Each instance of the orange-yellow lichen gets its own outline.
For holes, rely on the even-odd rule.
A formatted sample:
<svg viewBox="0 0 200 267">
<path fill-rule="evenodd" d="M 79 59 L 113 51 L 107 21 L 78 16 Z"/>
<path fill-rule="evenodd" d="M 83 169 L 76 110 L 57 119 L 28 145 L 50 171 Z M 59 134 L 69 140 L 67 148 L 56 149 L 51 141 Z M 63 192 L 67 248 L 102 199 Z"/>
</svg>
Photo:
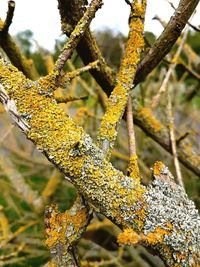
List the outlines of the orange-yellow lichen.
<svg viewBox="0 0 200 267">
<path fill-rule="evenodd" d="M 72 246 L 74 242 L 76 242 L 80 237 L 80 232 L 83 227 L 86 227 L 87 223 L 88 216 L 88 212 L 87 208 L 83 208 L 74 212 L 72 212 L 73 206 L 70 210 L 63 213 L 58 212 L 58 207 L 54 205 L 53 205 L 49 208 L 51 212 L 45 219 L 46 229 L 47 240 L 46 238 L 45 244 L 50 248 L 54 247 L 55 245 L 59 243 L 64 245 L 67 247 Z"/>
<path fill-rule="evenodd" d="M 0 30 L 2 30 L 4 26 L 4 22 L 0 19 Z"/>
<path fill-rule="evenodd" d="M 99 133 L 101 143 L 104 139 L 108 140 L 113 146 L 112 142 L 115 140 L 117 133 L 117 124 L 121 118 L 124 111 L 126 105 L 129 92 L 131 89 L 133 84 L 133 80 L 137 69 L 137 65 L 140 59 L 140 55 L 143 49 L 144 45 L 144 36 L 143 38 L 144 25 L 143 20 L 145 12 L 146 3 L 139 4 L 134 2 L 130 17 L 130 21 L 129 25 L 130 29 L 125 51 L 119 71 L 117 75 L 117 84 L 112 93 L 109 99 L 107 109 L 105 114 L 102 120 L 100 129 Z"/>
<path fill-rule="evenodd" d="M 163 229 L 159 227 L 156 227 L 155 231 L 151 232 L 146 235 L 146 239 L 145 237 L 147 243 L 150 244 L 154 245 L 155 244 L 162 243 L 164 239 L 165 234 L 166 235 L 169 235 L 170 234 L 169 230 Z"/>
<path fill-rule="evenodd" d="M 134 245 L 140 243 L 144 243 L 148 245 L 155 245 L 163 242 L 165 234 L 166 235 L 171 235 L 172 225 L 171 223 L 168 223 L 166 229 L 160 228 L 162 227 L 156 227 L 156 228 L 153 232 L 149 232 L 149 233 L 145 235 L 144 233 L 140 232 L 138 233 L 136 232 L 132 229 L 128 228 L 118 235 L 117 240 L 119 244 L 128 245 Z"/>
<path fill-rule="evenodd" d="M 142 117 L 142 119 L 143 117 L 148 126 L 150 126 L 155 132 L 160 131 L 163 127 L 163 126 L 153 115 L 150 109 L 144 107 L 139 110 L 139 114 L 138 115 Z"/>
<path fill-rule="evenodd" d="M 165 166 L 161 161 L 156 161 L 154 164 L 153 169 L 153 173 L 155 176 L 159 176 L 161 173 L 161 172 Z"/>
<path fill-rule="evenodd" d="M 55 91 L 57 88 L 59 83 L 58 78 L 59 78 L 58 71 L 54 71 L 50 73 L 44 77 L 43 77 L 38 80 L 38 84 L 42 87 L 42 89 L 48 92 L 48 91 L 51 92 Z"/>
<path fill-rule="evenodd" d="M 140 179 L 140 174 L 139 170 L 138 161 L 137 155 L 135 155 L 130 158 L 130 162 L 128 168 L 129 173 L 129 177 L 136 179 L 139 183 Z"/>
<path fill-rule="evenodd" d="M 117 240 L 120 245 L 129 245 L 133 244 L 134 245 L 139 243 L 140 241 L 140 237 L 136 232 L 131 229 L 125 229 L 123 232 L 118 235 Z"/>
</svg>

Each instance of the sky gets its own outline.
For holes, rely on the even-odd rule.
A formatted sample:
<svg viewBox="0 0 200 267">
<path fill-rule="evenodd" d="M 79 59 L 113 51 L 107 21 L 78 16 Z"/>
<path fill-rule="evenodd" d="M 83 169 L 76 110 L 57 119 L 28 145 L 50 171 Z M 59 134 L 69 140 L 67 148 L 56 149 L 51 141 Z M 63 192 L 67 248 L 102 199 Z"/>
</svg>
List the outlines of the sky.
<svg viewBox="0 0 200 267">
<path fill-rule="evenodd" d="M 15 0 L 16 6 L 13 22 L 10 28 L 10 33 L 13 35 L 20 31 L 23 31 L 29 29 L 34 32 L 34 37 L 40 45 L 50 50 L 54 49 L 55 39 L 63 38 L 60 27 L 60 19 L 57 7 L 57 0 Z M 117 32 L 128 33 L 128 25 L 129 7 L 125 2 L 125 0 L 104 0 L 104 5 L 97 13 L 91 25 L 91 30 L 109 28 Z M 159 22 L 151 19 L 156 15 L 159 15 L 163 20 L 168 21 L 174 10 L 170 6 L 167 0 L 147 0 L 147 9 L 145 23 L 145 30 L 154 32 L 158 37 L 163 29 Z M 0 0 L 0 18 L 5 19 L 7 8 L 7 0 Z M 191 22 L 196 26 L 200 25 L 200 3 Z M 179 0 L 172 0 L 173 4 L 177 7 Z"/>
</svg>

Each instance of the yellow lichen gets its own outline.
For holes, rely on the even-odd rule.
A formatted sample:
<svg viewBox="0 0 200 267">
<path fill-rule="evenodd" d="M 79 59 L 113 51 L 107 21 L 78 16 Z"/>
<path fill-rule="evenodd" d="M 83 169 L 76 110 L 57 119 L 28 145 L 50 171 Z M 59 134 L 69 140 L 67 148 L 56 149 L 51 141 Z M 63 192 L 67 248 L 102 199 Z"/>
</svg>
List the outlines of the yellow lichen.
<svg viewBox="0 0 200 267">
<path fill-rule="evenodd" d="M 58 85 L 58 73 L 59 75 L 58 71 L 53 71 L 55 72 L 50 72 L 49 74 L 44 77 L 43 77 L 38 80 L 38 84 L 42 87 L 42 89 L 48 92 L 49 90 L 49 92 L 54 91 L 57 89 Z"/>
<path fill-rule="evenodd" d="M 144 25 L 143 20 L 145 11 L 146 3 L 135 3 L 134 1 L 130 17 L 129 30 L 129 34 L 124 55 L 122 61 L 119 71 L 116 78 L 117 84 L 112 93 L 108 101 L 108 104 L 106 112 L 102 120 L 100 129 L 99 133 L 101 143 L 104 139 L 108 140 L 113 146 L 112 142 L 115 140 L 117 133 L 117 124 L 121 118 L 123 112 L 126 105 L 129 92 L 131 89 L 133 84 L 133 80 L 137 69 L 137 65 L 140 59 L 140 55 L 143 49 L 144 45 L 144 36 L 143 38 Z"/>
<path fill-rule="evenodd" d="M 140 180 L 140 174 L 138 164 L 138 160 L 137 155 L 135 155 L 130 158 L 130 162 L 128 168 L 129 173 L 129 177 L 133 178 L 139 182 Z"/>
<path fill-rule="evenodd" d="M 51 161 L 62 170 L 65 175 L 71 178 L 78 190 L 85 193 L 85 196 L 96 205 L 96 209 L 101 206 L 103 212 L 109 217 L 114 218 L 116 222 L 127 228 L 132 226 L 132 222 L 125 221 L 123 216 L 120 215 L 121 211 L 121 198 L 126 203 L 127 211 L 127 216 L 131 216 L 133 212 L 131 209 L 139 202 L 141 213 L 145 206 L 143 195 L 146 191 L 145 187 L 139 184 L 135 183 L 133 179 L 129 178 L 130 182 L 131 190 L 126 186 L 121 183 L 125 178 L 122 172 L 118 171 L 108 162 L 103 158 L 100 150 L 92 142 L 88 135 L 85 134 L 83 128 L 77 126 L 67 114 L 50 98 L 44 94 L 40 93 L 36 84 L 28 80 L 12 66 L 7 67 L 0 61 L 1 85 L 5 86 L 8 95 L 14 101 L 19 114 L 23 114 L 23 116 L 28 117 L 27 122 L 29 126 L 26 133 L 29 139 L 33 141 L 41 151 L 45 153 L 49 159 Z M 143 219 L 138 218 L 140 227 Z M 55 236 L 53 243 L 57 240 L 57 232 Z"/>
<path fill-rule="evenodd" d="M 161 161 L 156 161 L 154 164 L 153 170 L 153 174 L 156 176 L 158 176 L 162 173 L 161 172 L 165 166 Z"/>
<path fill-rule="evenodd" d="M 117 240 L 120 245 L 129 245 L 134 244 L 132 245 L 138 244 L 140 240 L 140 236 L 134 231 L 131 229 L 125 229 L 123 232 L 118 235 Z"/>
<path fill-rule="evenodd" d="M 73 207 L 72 208 L 72 209 L 63 213 L 58 212 L 58 207 L 54 205 L 52 205 L 49 209 L 51 210 L 50 214 L 45 218 L 46 232 L 47 238 L 45 242 L 49 249 L 50 248 L 54 247 L 56 244 L 60 243 L 66 246 L 67 247 L 72 246 L 75 241 L 79 238 L 81 228 L 85 227 L 87 222 L 88 214 L 88 210 L 85 208 L 83 208 L 74 212 L 72 211 Z"/>
<path fill-rule="evenodd" d="M 4 22 L 0 19 L 0 30 L 2 30 L 4 26 Z"/>
<path fill-rule="evenodd" d="M 164 235 L 168 235 L 170 232 L 167 230 L 163 229 L 159 227 L 156 227 L 155 231 L 151 232 L 146 235 L 146 241 L 148 244 L 152 244 L 152 245 L 160 243 L 162 243 L 164 239 Z"/>
<path fill-rule="evenodd" d="M 145 121 L 147 124 L 149 126 L 156 132 L 161 130 L 163 127 L 163 126 L 153 115 L 150 109 L 144 107 L 139 110 L 139 114 L 138 115 L 145 119 Z"/>
<path fill-rule="evenodd" d="M 145 243 L 149 245 L 155 245 L 163 242 L 165 234 L 166 235 L 171 235 L 172 225 L 173 224 L 169 223 L 165 226 L 167 226 L 168 224 L 169 228 L 164 229 L 160 227 L 156 227 L 156 228 L 153 232 L 149 232 L 147 235 L 143 235 L 145 234 L 141 232 L 138 233 L 134 231 L 135 230 L 129 228 L 125 229 L 122 233 L 119 234 L 117 240 L 119 244 L 124 245 L 134 245 L 140 243 Z"/>
</svg>

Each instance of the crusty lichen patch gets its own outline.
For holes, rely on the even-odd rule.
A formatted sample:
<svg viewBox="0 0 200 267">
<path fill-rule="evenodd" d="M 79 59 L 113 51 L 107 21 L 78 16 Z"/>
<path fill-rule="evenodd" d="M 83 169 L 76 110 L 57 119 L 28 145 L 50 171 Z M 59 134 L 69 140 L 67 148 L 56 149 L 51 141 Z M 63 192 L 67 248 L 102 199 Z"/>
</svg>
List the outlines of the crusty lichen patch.
<svg viewBox="0 0 200 267">
<path fill-rule="evenodd" d="M 195 208 L 194 203 L 187 198 L 187 196 L 181 186 L 176 185 L 171 179 L 171 174 L 162 170 L 163 164 L 159 163 L 158 166 L 158 170 L 157 174 L 161 171 L 162 179 L 159 179 L 156 174 L 157 179 L 149 186 L 149 191 L 145 194 L 145 198 L 148 205 L 146 211 L 146 216 L 142 232 L 145 236 L 146 240 L 146 244 L 158 250 L 160 254 L 164 256 L 163 258 L 168 266 L 182 266 L 186 267 L 191 266 L 199 266 L 200 254 L 200 220 L 198 212 Z M 162 178 L 166 175 L 166 179 Z"/>
<path fill-rule="evenodd" d="M 162 244 L 166 235 L 170 235 L 171 234 L 172 224 L 168 229 L 167 227 L 164 229 L 160 227 L 156 227 L 154 231 L 150 232 L 149 233 L 145 235 L 144 233 L 138 233 L 132 229 L 125 229 L 123 232 L 119 234 L 117 239 L 119 244 L 122 245 L 133 245 L 140 244 L 138 243 L 144 244 L 147 246 L 151 246 L 151 247 L 160 243 L 161 244 Z"/>
<path fill-rule="evenodd" d="M 74 260 L 73 251 L 74 253 L 76 243 L 78 242 L 86 228 L 89 222 L 90 215 L 88 207 L 83 204 L 81 199 L 82 198 L 78 197 L 71 209 L 61 213 L 58 211 L 58 207 L 56 205 L 52 205 L 47 208 L 45 212 L 45 227 L 47 239 L 46 239 L 45 243 L 50 250 L 53 257 L 53 261 L 51 262 L 58 264 L 55 266 L 72 266 L 69 264 L 72 264 Z M 72 265 L 73 266 L 77 265 Z"/>
<path fill-rule="evenodd" d="M 153 174 L 154 176 L 158 176 L 162 174 L 162 172 L 165 167 L 165 166 L 161 161 L 157 161 L 154 163 L 153 170 Z"/>
</svg>

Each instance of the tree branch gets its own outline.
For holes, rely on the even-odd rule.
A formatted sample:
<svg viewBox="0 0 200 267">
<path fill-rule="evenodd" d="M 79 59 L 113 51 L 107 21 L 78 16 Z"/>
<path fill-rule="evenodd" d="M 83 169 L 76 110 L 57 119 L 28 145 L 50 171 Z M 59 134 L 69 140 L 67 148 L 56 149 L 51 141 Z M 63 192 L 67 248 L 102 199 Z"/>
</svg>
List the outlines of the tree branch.
<svg viewBox="0 0 200 267">
<path fill-rule="evenodd" d="M 180 0 L 179 5 L 175 12 L 171 18 L 163 32 L 159 38 L 158 38 L 153 46 L 149 51 L 140 64 L 139 64 L 134 83 L 137 84 L 145 79 L 146 77 L 160 62 L 168 53 L 171 49 L 180 35 L 186 24 L 196 7 L 199 2 L 199 0 Z"/>
<path fill-rule="evenodd" d="M 111 68 L 107 65 L 102 55 L 95 39 L 91 33 L 89 29 L 87 29 L 84 35 L 80 41 L 77 46 L 77 50 L 79 54 L 85 65 L 87 65 L 91 62 L 99 60 L 99 70 L 90 70 L 90 72 L 94 77 L 101 87 L 110 92 L 112 91 L 115 80 L 115 75 Z M 84 1 L 82 0 L 58 0 L 58 6 L 60 13 L 62 25 L 62 29 L 65 34 L 69 37 L 71 33 L 83 15 L 85 10 Z"/>
<path fill-rule="evenodd" d="M 58 211 L 58 207 L 54 205 L 47 207 L 45 213 L 45 227 L 47 238 L 45 242 L 47 246 L 50 250 L 52 258 L 50 266 L 64 266 L 79 267 L 80 265 L 78 255 L 76 249 L 76 245 L 82 235 L 85 231 L 88 224 L 90 220 L 90 214 L 89 207 L 84 204 L 82 199 L 78 196 L 76 200 L 71 209 L 61 213 Z"/>
<path fill-rule="evenodd" d="M 9 28 L 9 23 L 11 23 L 13 14 L 10 10 L 8 14 L 6 21 L 4 23 L 1 19 L 0 22 L 0 45 L 5 52 L 12 63 L 15 66 L 21 71 L 23 72 L 26 77 L 32 79 L 32 80 L 36 80 L 39 76 L 34 66 L 25 57 L 21 52 L 19 48 L 16 44 L 15 42 L 8 32 Z M 13 7 L 11 8 L 10 5 L 13 6 L 12 1 L 9 1 L 8 6 L 9 4 L 9 10 L 12 9 L 14 13 Z"/>
<path fill-rule="evenodd" d="M 109 99 L 106 111 L 102 119 L 98 137 L 99 145 L 103 150 L 105 154 L 110 155 L 110 152 L 114 145 L 115 140 L 117 135 L 117 131 L 118 125 L 120 121 L 126 106 L 129 94 L 133 86 L 133 80 L 137 69 L 137 65 L 140 59 L 140 55 L 143 50 L 144 44 L 143 32 L 144 30 L 144 20 L 146 8 L 146 1 L 133 1 L 132 8 L 129 21 L 129 34 L 124 55 L 122 61 L 119 71 L 116 78 L 116 85 Z"/>
</svg>

